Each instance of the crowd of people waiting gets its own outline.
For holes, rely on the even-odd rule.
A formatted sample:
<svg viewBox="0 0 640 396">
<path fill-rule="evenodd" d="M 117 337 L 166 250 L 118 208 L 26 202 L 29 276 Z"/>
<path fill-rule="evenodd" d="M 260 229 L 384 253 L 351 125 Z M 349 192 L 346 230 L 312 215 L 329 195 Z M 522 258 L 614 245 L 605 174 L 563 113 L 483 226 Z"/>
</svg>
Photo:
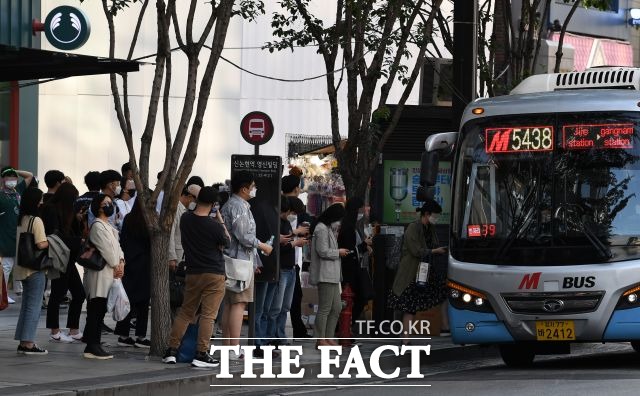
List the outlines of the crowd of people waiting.
<svg viewBox="0 0 640 396">
<path fill-rule="evenodd" d="M 295 173 L 283 176 L 280 212 L 265 209 L 253 201 L 257 195 L 256 182 L 250 172 L 240 171 L 232 175 L 228 193 L 222 184 L 207 187 L 199 176 L 192 176 L 181 191 L 168 249 L 168 264 L 174 280 L 176 272 L 185 271 L 182 303 L 172 305 L 173 323 L 163 363 L 176 363 L 180 344 L 190 323 L 198 322 L 197 352 L 191 364 L 197 367 L 215 367 L 220 363 L 208 353 L 215 326 L 220 329 L 224 345 L 239 345 L 244 314 L 249 302 L 255 303 L 255 345 L 287 345 L 286 322 L 290 315 L 294 338 L 311 338 L 301 317 L 301 272 L 308 271 L 310 283 L 318 288 L 318 310 L 314 328 L 317 346 L 335 345 L 334 336 L 342 305 L 341 288 L 347 282 L 354 292 L 353 322 L 359 318 L 370 296 L 360 279 L 363 260 L 372 253 L 371 232 L 365 232 L 364 202 L 358 198 L 329 206 L 317 219 L 309 214 L 299 197 L 301 180 Z M 83 195 L 61 171 L 52 170 L 45 173 L 46 194 L 39 190 L 36 178 L 29 172 L 7 167 L 1 169 L 2 185 L 0 192 L 0 246 L 5 286 L 12 274 L 14 294 L 23 296 L 15 337 L 18 354 L 47 354 L 35 341 L 45 291 L 49 280 L 51 290 L 46 309 L 46 326 L 50 331 L 50 342 L 86 342 L 84 358 L 109 359 L 114 356 L 103 348 L 101 335 L 112 330 L 104 324 L 109 290 L 115 279 L 121 279 L 131 304 L 131 313 L 115 325 L 119 346 L 149 348 L 151 343 L 147 337 L 150 297 L 151 245 L 141 206 L 137 200 L 131 170 L 127 162 L 119 171 L 88 172 L 84 179 L 88 191 Z M 420 219 L 408 229 L 410 237 L 404 241 L 400 270 L 409 274 L 398 278 L 390 296 L 391 306 L 405 313 L 404 320 L 411 320 L 416 311 L 436 305 L 444 298 L 441 287 L 434 284 L 428 295 L 415 286 L 415 262 L 426 254 L 445 254 L 444 249 L 438 247 L 434 229 L 435 217 L 442 210 L 434 201 L 420 208 Z M 22 266 L 15 258 L 19 235 L 26 232 L 32 233 L 36 249 L 56 249 L 61 241 L 68 251 L 61 269 L 33 270 Z M 240 260 L 251 263 L 256 275 L 275 263 L 272 252 L 274 243 L 279 243 L 279 275 L 276 282 L 254 277 L 241 292 L 228 287 L 225 272 L 226 260 Z M 80 276 L 76 260 L 87 238 L 107 263 L 100 271 L 84 268 L 84 280 Z M 61 331 L 59 321 L 60 305 L 70 293 L 66 332 Z M 84 330 L 79 327 L 84 300 L 87 312 Z M 130 337 L 133 315 L 135 319 L 135 338 Z M 264 357 L 262 348 L 255 348 L 254 355 Z M 231 359 L 244 359 L 242 353 L 232 354 Z M 274 230 L 278 222 L 280 231 L 274 242 Z"/>
</svg>

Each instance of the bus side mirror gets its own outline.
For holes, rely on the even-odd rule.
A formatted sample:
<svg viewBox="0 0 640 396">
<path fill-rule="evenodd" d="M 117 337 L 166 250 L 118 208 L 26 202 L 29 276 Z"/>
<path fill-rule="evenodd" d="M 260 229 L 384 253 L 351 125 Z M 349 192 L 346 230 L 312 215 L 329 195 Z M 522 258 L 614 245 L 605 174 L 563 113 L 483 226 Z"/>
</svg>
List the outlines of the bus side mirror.
<svg viewBox="0 0 640 396">
<path fill-rule="evenodd" d="M 416 199 L 419 201 L 424 201 L 428 199 L 433 199 L 435 192 L 435 186 L 437 178 L 440 153 L 444 150 L 451 149 L 457 140 L 458 132 L 446 132 L 439 133 L 429 136 L 425 142 L 425 151 L 421 155 L 420 186 L 416 192 Z"/>
</svg>

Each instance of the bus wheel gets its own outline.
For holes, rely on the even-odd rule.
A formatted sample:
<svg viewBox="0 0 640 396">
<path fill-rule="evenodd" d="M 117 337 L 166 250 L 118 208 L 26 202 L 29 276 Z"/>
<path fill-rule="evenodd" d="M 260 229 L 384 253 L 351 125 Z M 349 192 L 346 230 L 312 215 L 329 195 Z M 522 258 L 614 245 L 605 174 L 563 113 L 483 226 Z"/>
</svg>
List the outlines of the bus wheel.
<svg viewBox="0 0 640 396">
<path fill-rule="evenodd" d="M 509 367 L 518 368 L 529 367 L 533 362 L 535 355 L 535 353 L 532 347 L 528 345 L 516 344 L 499 345 L 500 354 L 505 364 Z"/>
<path fill-rule="evenodd" d="M 631 345 L 634 350 L 635 351 L 639 353 L 640 353 L 640 341 L 631 341 Z"/>
</svg>

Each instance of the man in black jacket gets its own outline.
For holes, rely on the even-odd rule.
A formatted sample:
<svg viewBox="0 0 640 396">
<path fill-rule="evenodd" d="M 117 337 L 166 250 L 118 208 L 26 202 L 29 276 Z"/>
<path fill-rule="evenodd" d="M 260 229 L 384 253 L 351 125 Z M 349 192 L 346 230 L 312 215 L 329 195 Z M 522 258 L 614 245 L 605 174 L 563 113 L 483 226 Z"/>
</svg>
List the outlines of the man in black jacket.
<svg viewBox="0 0 640 396">
<path fill-rule="evenodd" d="M 191 364 L 196 367 L 215 367 L 219 365 L 218 361 L 209 355 L 211 334 L 213 329 L 213 324 L 225 292 L 225 263 L 222 251 L 229 246 L 230 240 L 224 223 L 209 216 L 213 206 L 218 200 L 217 191 L 212 187 L 205 187 L 200 190 L 197 199 L 197 204 L 194 211 L 184 213 L 181 218 L 180 228 L 187 270 L 186 271 L 184 300 L 173 324 L 169 341 L 169 347 L 164 355 L 163 363 L 176 364 L 177 350 L 188 326 L 195 318 L 199 306 L 201 309 L 199 323 L 197 353 Z"/>
</svg>

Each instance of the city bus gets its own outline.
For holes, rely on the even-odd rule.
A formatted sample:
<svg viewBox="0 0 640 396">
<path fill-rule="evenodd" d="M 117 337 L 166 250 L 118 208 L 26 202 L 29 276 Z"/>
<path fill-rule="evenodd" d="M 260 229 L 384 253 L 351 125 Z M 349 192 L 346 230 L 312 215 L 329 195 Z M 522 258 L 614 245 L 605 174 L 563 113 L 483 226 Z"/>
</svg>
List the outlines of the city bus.
<svg viewBox="0 0 640 396">
<path fill-rule="evenodd" d="M 438 156 L 453 155 L 452 213 L 447 284 L 452 341 L 457 344 L 498 344 L 503 361 L 509 366 L 529 366 L 537 354 L 570 353 L 571 344 L 583 342 L 629 342 L 636 351 L 640 349 L 640 68 L 598 68 L 580 72 L 537 75 L 527 78 L 508 95 L 475 100 L 465 109 L 458 132 L 438 133 L 427 138 L 423 164 L 437 163 Z M 427 185 L 433 185 L 435 170 L 427 169 Z"/>
</svg>

